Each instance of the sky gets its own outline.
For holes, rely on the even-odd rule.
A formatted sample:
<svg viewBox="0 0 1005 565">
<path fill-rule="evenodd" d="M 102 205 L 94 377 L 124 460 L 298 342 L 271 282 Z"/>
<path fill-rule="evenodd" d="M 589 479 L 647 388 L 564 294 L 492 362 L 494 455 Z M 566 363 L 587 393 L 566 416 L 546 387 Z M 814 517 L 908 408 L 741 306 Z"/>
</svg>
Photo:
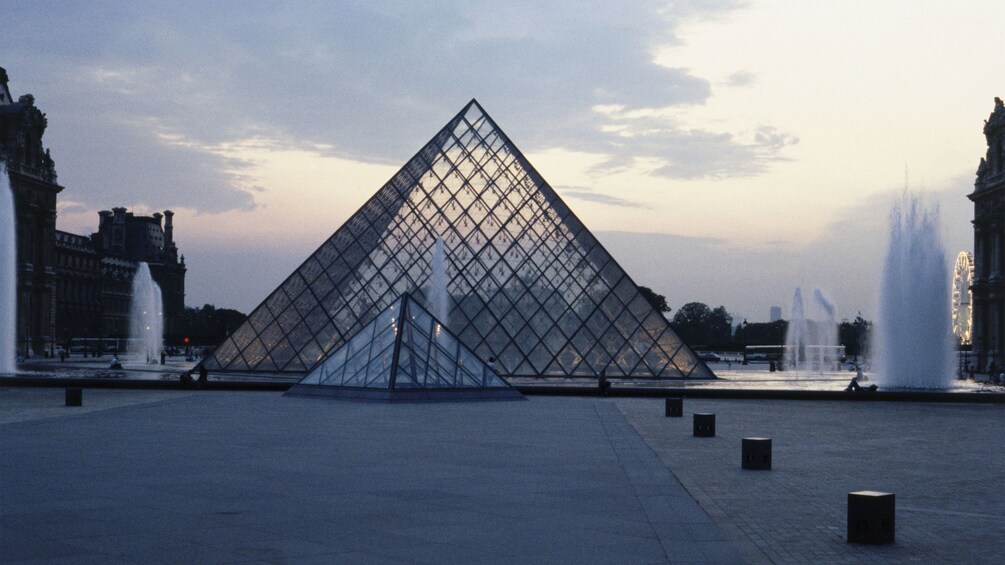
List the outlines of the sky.
<svg viewBox="0 0 1005 565">
<path fill-rule="evenodd" d="M 175 238 L 188 266 L 186 303 L 251 310 L 328 237 L 470 99 L 475 97 L 638 284 L 664 294 L 673 310 L 690 301 L 725 306 L 737 320 L 766 321 L 774 304 L 787 316 L 794 287 L 821 288 L 836 304 L 839 317 L 874 316 L 890 208 L 907 187 L 940 212 L 948 262 L 972 246 L 972 189 L 977 164 L 987 147 L 980 128 L 1005 90 L 1005 3 L 998 1 L 848 1 L 494 2 L 475 0 L 432 2 L 148 2 L 12 0 L 1 5 L 0 65 L 7 69 L 13 96 L 31 93 L 50 122 L 43 141 L 52 151 L 61 184 L 57 228 L 85 235 L 97 229 L 97 211 L 124 205 L 136 213 L 175 210 Z"/>
</svg>

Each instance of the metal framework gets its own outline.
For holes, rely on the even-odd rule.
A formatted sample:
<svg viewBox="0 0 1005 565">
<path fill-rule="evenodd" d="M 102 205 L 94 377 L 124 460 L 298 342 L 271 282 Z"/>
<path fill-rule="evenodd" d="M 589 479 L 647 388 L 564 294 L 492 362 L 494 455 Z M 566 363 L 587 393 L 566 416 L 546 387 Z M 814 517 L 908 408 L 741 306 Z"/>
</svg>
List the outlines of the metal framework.
<svg viewBox="0 0 1005 565">
<path fill-rule="evenodd" d="M 959 253 L 954 268 L 952 291 L 952 322 L 953 332 L 959 344 L 964 345 L 971 345 L 973 320 L 972 315 L 972 291 L 974 268 L 972 255 L 964 251 Z"/>
<path fill-rule="evenodd" d="M 446 251 L 447 292 L 450 302 L 447 326 L 482 359 L 494 357 L 499 374 L 526 376 L 594 376 L 603 369 L 609 376 L 714 378 L 713 374 L 670 328 L 666 319 L 643 297 L 637 286 L 478 104 L 472 100 L 250 315 L 247 321 L 218 347 L 205 362 L 208 369 L 227 371 L 305 372 L 352 337 L 404 293 L 412 293 L 428 304 L 434 242 L 441 237 Z"/>
<path fill-rule="evenodd" d="M 448 331 L 446 327 L 406 293 L 321 362 L 289 392 L 294 395 L 344 396 L 380 399 L 494 398 L 518 398 L 523 397 L 476 355 Z"/>
</svg>

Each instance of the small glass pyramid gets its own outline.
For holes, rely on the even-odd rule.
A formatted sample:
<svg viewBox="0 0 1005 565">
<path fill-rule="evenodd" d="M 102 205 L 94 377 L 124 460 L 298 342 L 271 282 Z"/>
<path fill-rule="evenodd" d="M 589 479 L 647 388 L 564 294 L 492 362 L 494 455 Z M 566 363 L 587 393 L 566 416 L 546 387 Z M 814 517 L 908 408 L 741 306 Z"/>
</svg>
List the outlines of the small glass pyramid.
<svg viewBox="0 0 1005 565">
<path fill-rule="evenodd" d="M 495 371 L 464 345 L 410 295 L 405 293 L 312 370 L 306 377 L 287 392 L 291 395 L 330 396 L 361 398 L 376 400 L 437 400 L 505 398 L 522 398 L 521 394 L 497 375 Z"/>
<path fill-rule="evenodd" d="M 714 374 L 676 334 L 664 317 L 643 297 L 641 290 L 478 103 L 472 100 L 268 297 L 248 317 L 203 363 L 211 371 L 278 373 L 305 373 L 360 332 L 404 293 L 425 297 L 432 280 L 436 241 L 443 240 L 448 309 L 444 321 L 466 347 L 484 359 L 494 357 L 499 375 L 595 378 L 604 369 L 609 377 L 656 378 L 715 378 Z"/>
</svg>

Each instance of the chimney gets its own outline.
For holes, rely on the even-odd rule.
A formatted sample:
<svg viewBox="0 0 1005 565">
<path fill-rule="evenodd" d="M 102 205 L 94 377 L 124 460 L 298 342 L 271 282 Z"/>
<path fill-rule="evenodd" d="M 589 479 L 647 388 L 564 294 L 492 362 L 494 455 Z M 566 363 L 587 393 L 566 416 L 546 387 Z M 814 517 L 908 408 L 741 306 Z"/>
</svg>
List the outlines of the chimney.
<svg viewBox="0 0 1005 565">
<path fill-rule="evenodd" d="M 111 236 L 112 210 L 103 210 L 98 212 L 99 218 L 99 225 L 97 235 L 101 250 L 109 249 L 111 245 Z"/>
<path fill-rule="evenodd" d="M 110 247 L 113 252 L 126 253 L 126 235 L 125 231 L 126 227 L 126 208 L 122 207 L 114 207 L 112 210 L 112 230 L 111 243 Z"/>
<path fill-rule="evenodd" d="M 173 211 L 169 210 L 164 210 L 164 226 L 165 244 L 165 248 L 170 247 L 173 243 Z"/>
</svg>

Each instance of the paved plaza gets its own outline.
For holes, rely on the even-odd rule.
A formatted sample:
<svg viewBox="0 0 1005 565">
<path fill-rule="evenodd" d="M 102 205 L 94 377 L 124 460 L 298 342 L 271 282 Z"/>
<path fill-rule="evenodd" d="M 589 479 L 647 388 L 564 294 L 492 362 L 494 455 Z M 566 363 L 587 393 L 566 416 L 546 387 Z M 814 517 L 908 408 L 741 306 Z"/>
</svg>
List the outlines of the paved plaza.
<svg viewBox="0 0 1005 565">
<path fill-rule="evenodd" d="M 63 402 L 61 389 L 3 389 L 1 409 L 30 402 L 36 408 L 20 410 L 22 421 L 3 423 L 0 562 L 291 562 L 545 563 L 568 562 L 740 562 L 740 558 L 707 515 L 673 477 L 610 401 L 571 399 L 395 405 L 281 396 L 273 392 L 156 392 L 148 402 L 125 390 L 85 390 L 84 404 L 110 406 L 84 414 L 64 407 L 56 418 L 50 408 Z"/>
<path fill-rule="evenodd" d="M 0 388 L 0 562 L 91 563 L 201 562 L 214 563 L 448 562 L 513 563 L 960 562 L 993 562 L 1005 552 L 1005 460 L 1000 435 L 1005 418 L 1001 405 L 700 400 L 685 400 L 685 418 L 664 418 L 662 400 L 530 397 L 527 401 L 389 404 L 289 397 L 261 392 L 85 390 L 83 408 L 64 408 L 62 389 Z M 844 540 L 846 492 L 865 488 L 897 493 L 897 544 L 881 547 L 848 545 Z M 764 435 L 774 438 L 774 470 L 761 472 L 739 470 L 739 444 L 743 435 Z M 717 438 L 692 438 L 690 414 L 699 409 L 717 413 Z"/>
<path fill-rule="evenodd" d="M 962 404 L 899 402 L 850 402 L 762 400 L 684 400 L 685 418 L 664 418 L 658 400 L 617 399 L 618 406 L 654 450 L 750 562 L 799 563 L 1000 563 L 1005 553 L 1005 410 L 1001 404 Z M 865 546 L 846 543 L 846 493 L 861 490 L 885 491 L 896 494 L 896 544 L 884 546 Z M 740 464 L 742 437 L 771 437 L 773 462 L 772 471 L 744 471 Z M 691 435 L 693 412 L 716 413 L 716 438 L 696 438 Z"/>
</svg>

